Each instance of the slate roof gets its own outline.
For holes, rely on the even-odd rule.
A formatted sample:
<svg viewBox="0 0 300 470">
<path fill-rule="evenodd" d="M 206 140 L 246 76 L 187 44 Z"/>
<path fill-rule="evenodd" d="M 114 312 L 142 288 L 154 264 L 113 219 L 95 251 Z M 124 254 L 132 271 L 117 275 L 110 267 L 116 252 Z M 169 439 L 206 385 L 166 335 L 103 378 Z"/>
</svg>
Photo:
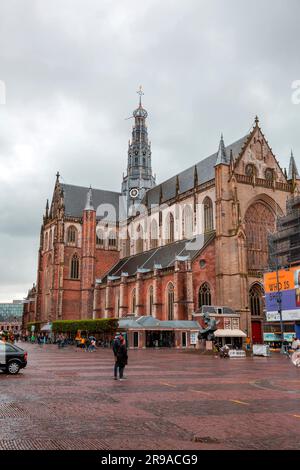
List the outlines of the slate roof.
<svg viewBox="0 0 300 470">
<path fill-rule="evenodd" d="M 117 192 L 96 189 L 92 189 L 92 199 L 93 205 L 97 213 L 97 219 L 101 219 L 106 211 L 107 212 L 106 219 L 111 221 L 116 220 L 119 220 L 119 198 L 121 194 Z M 83 211 L 85 207 L 87 199 L 87 195 L 90 188 L 60 183 L 64 194 L 65 213 L 67 216 L 78 217 L 82 217 Z M 102 212 L 98 209 L 100 205 L 104 205 Z M 114 210 L 116 215 L 116 219 L 114 217 Z M 111 210 L 109 207 L 111 205 Z"/>
<path fill-rule="evenodd" d="M 108 276 L 121 276 L 122 272 L 126 273 L 130 276 L 135 275 L 139 268 L 145 269 L 151 271 L 154 269 L 154 264 L 159 264 L 163 268 L 173 267 L 175 264 L 175 256 L 190 257 L 191 261 L 205 246 L 213 240 L 215 234 L 212 233 L 208 235 L 199 235 L 189 240 L 182 240 L 166 245 L 122 259 L 103 277 L 102 282 L 105 283 Z"/>
<path fill-rule="evenodd" d="M 194 187 L 195 173 L 195 166 L 197 171 L 198 184 L 202 184 L 215 178 L 215 172 L 214 168 L 217 162 L 218 151 L 217 152 L 202 160 L 195 165 L 174 176 L 151 189 L 147 191 L 147 195 L 141 203 L 146 204 L 146 197 L 149 208 L 152 205 L 158 205 L 160 202 L 160 193 L 162 193 L 162 203 L 176 196 L 176 182 L 178 176 L 179 188 L 179 194 L 182 194 Z M 225 150 L 228 163 L 230 159 L 230 152 L 232 151 L 233 159 L 236 159 L 239 155 L 245 142 L 249 138 L 249 134 L 225 147 Z"/>
<path fill-rule="evenodd" d="M 160 329 L 164 328 L 169 329 L 184 329 L 199 330 L 199 324 L 197 321 L 183 320 L 175 320 L 161 321 L 151 316 L 144 316 L 140 317 L 135 317 L 123 318 L 119 320 L 119 329 L 126 329 L 130 328 L 137 329 Z"/>
</svg>

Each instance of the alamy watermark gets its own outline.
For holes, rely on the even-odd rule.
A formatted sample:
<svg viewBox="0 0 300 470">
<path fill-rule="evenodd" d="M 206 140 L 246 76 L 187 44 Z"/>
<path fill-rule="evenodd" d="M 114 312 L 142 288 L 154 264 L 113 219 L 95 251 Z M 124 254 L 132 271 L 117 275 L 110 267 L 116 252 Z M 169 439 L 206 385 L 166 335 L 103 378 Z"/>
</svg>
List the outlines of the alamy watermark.
<svg viewBox="0 0 300 470">
<path fill-rule="evenodd" d="M 300 104 L 300 80 L 296 80 L 292 82 L 291 88 L 294 90 L 291 96 L 291 101 L 292 103 L 297 105 Z"/>
</svg>

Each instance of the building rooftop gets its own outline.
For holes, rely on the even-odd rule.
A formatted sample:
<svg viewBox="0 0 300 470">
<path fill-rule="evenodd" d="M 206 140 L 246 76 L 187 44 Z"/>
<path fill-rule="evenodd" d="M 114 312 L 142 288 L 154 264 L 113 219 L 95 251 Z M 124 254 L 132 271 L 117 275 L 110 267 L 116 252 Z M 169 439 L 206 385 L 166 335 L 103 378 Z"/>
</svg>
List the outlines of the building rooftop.
<svg viewBox="0 0 300 470">
<path fill-rule="evenodd" d="M 215 236 L 214 232 L 206 235 L 199 235 L 189 240 L 182 240 L 172 243 L 147 251 L 121 259 L 103 278 L 101 282 L 106 282 L 108 276 L 112 276 L 116 277 L 121 276 L 122 273 L 126 273 L 130 276 L 135 275 L 139 269 L 153 271 L 156 264 L 162 269 L 175 266 L 175 261 L 178 256 L 190 258 L 192 261 L 199 253 L 199 252 L 213 240 Z"/>
</svg>

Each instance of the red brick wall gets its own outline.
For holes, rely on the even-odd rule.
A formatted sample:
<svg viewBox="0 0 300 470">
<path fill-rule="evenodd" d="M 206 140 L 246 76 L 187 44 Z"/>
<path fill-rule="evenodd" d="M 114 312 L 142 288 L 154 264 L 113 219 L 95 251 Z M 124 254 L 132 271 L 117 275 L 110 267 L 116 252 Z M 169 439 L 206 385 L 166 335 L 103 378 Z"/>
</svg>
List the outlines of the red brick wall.
<svg viewBox="0 0 300 470">
<path fill-rule="evenodd" d="M 192 264 L 193 278 L 193 282 L 194 302 L 195 312 L 198 308 L 198 294 L 199 288 L 203 282 L 207 282 L 210 286 L 211 290 L 212 304 L 216 303 L 215 302 L 216 294 L 216 285 L 215 262 L 215 241 L 212 241 L 198 257 L 194 260 Z M 203 268 L 200 267 L 200 260 L 205 260 L 205 267 Z"/>
<path fill-rule="evenodd" d="M 96 248 L 95 256 L 96 258 L 95 274 L 95 278 L 101 278 L 119 261 L 120 257 L 119 252 L 116 250 L 110 250 L 108 251 L 101 249 Z"/>
</svg>

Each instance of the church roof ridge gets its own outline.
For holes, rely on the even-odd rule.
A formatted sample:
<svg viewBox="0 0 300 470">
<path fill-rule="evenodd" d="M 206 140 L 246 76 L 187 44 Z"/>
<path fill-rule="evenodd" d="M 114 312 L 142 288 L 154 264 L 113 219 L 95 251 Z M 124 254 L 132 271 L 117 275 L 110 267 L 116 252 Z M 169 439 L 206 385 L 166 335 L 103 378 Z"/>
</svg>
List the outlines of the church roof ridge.
<svg viewBox="0 0 300 470">
<path fill-rule="evenodd" d="M 162 189 L 162 202 L 163 202 L 176 197 L 176 181 L 179 180 L 179 189 L 178 194 L 182 194 L 194 187 L 195 179 L 195 168 L 196 166 L 198 184 L 202 184 L 215 178 L 214 168 L 217 161 L 218 151 L 216 152 L 206 157 L 194 164 L 160 183 L 147 191 L 148 207 L 152 204 L 159 204 L 159 194 Z M 249 132 L 246 135 L 228 145 L 225 146 L 225 150 L 228 156 L 231 149 L 235 160 L 238 157 L 243 147 L 243 145 L 249 137 Z M 145 204 L 145 196 L 141 203 Z"/>
<path fill-rule="evenodd" d="M 70 187 L 84 189 L 88 192 L 90 188 L 90 186 L 85 186 L 73 184 L 67 183 L 60 183 L 60 185 L 62 188 L 67 186 Z M 93 186 L 92 190 L 93 192 L 96 191 L 101 191 L 103 192 L 116 194 L 121 195 L 121 192 L 119 191 L 115 191 L 104 189 L 98 188 L 94 188 Z"/>
</svg>

